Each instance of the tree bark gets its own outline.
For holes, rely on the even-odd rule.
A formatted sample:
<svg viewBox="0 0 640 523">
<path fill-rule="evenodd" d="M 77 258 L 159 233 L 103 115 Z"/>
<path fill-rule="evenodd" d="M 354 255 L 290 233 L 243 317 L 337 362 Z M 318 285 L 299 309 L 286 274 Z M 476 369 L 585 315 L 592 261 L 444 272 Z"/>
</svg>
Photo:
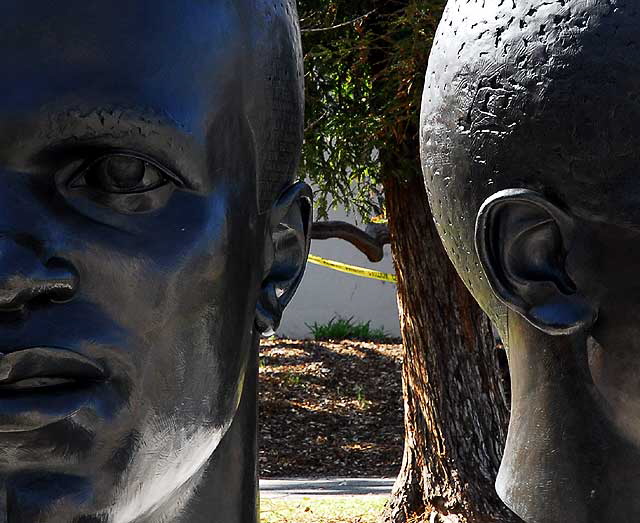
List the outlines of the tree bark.
<svg viewBox="0 0 640 523">
<path fill-rule="evenodd" d="M 380 224 L 369 224 L 365 230 L 360 229 L 354 225 L 343 221 L 315 221 L 312 226 L 311 235 L 311 240 L 342 239 L 349 242 L 361 252 L 366 255 L 369 261 L 374 262 L 378 262 L 382 260 L 384 256 L 383 246 L 390 243 L 390 237 L 387 226 Z"/>
<path fill-rule="evenodd" d="M 456 273 L 443 248 L 433 222 L 421 176 L 417 173 L 406 182 L 390 176 L 385 183 L 386 205 L 398 284 L 397 289 L 404 349 L 403 390 L 405 413 L 405 447 L 402 467 L 385 515 L 386 522 L 403 523 L 416 515 L 429 523 L 446 522 L 486 523 L 521 521 L 501 503 L 494 490 L 494 483 L 504 444 L 508 419 L 508 407 L 501 391 L 498 356 L 489 322 Z"/>
</svg>

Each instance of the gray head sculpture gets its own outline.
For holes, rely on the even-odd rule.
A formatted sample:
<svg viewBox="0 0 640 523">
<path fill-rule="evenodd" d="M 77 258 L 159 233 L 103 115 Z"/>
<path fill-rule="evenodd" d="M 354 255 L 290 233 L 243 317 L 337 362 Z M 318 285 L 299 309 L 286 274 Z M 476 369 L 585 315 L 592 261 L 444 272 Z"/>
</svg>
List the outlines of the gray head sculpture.
<svg viewBox="0 0 640 523">
<path fill-rule="evenodd" d="M 309 246 L 310 190 L 294 180 L 302 139 L 303 101 L 300 41 L 295 1 L 239 0 L 230 1 L 121 0 L 0 0 L 0 243 L 0 521 L 20 523 L 200 523 L 252 523 L 256 521 L 256 350 L 259 333 L 274 330 L 302 275 Z"/>
<path fill-rule="evenodd" d="M 496 486 L 500 497 L 528 523 L 640 521 L 640 284 L 640 58 L 640 2 L 612 0 L 541 2 L 509 0 L 451 0 L 438 30 L 427 72 L 421 119 L 421 153 L 426 185 L 437 226 L 449 256 L 478 302 L 492 319 L 508 347 L 512 384 L 512 412 L 506 447 Z"/>
</svg>

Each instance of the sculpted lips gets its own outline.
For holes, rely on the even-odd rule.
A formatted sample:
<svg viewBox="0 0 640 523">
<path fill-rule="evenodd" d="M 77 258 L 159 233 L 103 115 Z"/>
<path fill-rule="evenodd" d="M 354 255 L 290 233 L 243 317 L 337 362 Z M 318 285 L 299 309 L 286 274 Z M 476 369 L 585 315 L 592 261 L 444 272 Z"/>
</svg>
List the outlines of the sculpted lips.
<svg viewBox="0 0 640 523">
<path fill-rule="evenodd" d="M 30 388 L 28 384 L 32 384 L 32 388 L 47 386 L 46 384 L 54 381 L 70 383 L 77 381 L 92 381 L 104 379 L 104 370 L 94 362 L 86 357 L 68 350 L 42 347 L 36 347 L 8 353 L 0 353 L 0 391 L 21 388 L 26 389 Z"/>
<path fill-rule="evenodd" d="M 1 354 L 0 359 L 0 432 L 13 432 L 31 430 L 62 420 L 71 416 L 84 406 L 95 401 L 95 389 L 106 380 L 105 372 L 100 365 L 88 358 L 70 350 L 44 347 L 34 347 Z"/>
</svg>

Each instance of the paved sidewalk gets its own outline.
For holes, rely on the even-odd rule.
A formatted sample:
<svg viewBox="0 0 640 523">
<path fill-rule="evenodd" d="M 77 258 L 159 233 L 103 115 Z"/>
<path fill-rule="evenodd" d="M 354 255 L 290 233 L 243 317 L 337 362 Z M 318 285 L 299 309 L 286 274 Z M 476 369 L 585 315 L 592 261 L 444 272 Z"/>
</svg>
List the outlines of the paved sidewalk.
<svg viewBox="0 0 640 523">
<path fill-rule="evenodd" d="M 283 499 L 294 499 L 306 497 L 348 496 L 389 495 L 391 491 L 395 478 L 287 478 L 283 479 L 260 479 L 260 494 L 262 498 Z"/>
</svg>

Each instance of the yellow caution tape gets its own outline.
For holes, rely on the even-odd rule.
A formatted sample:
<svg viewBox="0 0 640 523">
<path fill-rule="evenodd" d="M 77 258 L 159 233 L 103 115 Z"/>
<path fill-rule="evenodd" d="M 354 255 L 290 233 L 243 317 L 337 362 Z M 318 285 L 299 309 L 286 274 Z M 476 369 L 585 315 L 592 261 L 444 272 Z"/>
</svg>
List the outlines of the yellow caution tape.
<svg viewBox="0 0 640 523">
<path fill-rule="evenodd" d="M 397 283 L 396 275 L 368 269 L 326 259 L 313 255 L 309 255 L 308 260 L 311 263 L 331 268 L 331 269 L 342 272 L 356 275 L 362 277 L 384 281 L 393 283 Z"/>
</svg>

